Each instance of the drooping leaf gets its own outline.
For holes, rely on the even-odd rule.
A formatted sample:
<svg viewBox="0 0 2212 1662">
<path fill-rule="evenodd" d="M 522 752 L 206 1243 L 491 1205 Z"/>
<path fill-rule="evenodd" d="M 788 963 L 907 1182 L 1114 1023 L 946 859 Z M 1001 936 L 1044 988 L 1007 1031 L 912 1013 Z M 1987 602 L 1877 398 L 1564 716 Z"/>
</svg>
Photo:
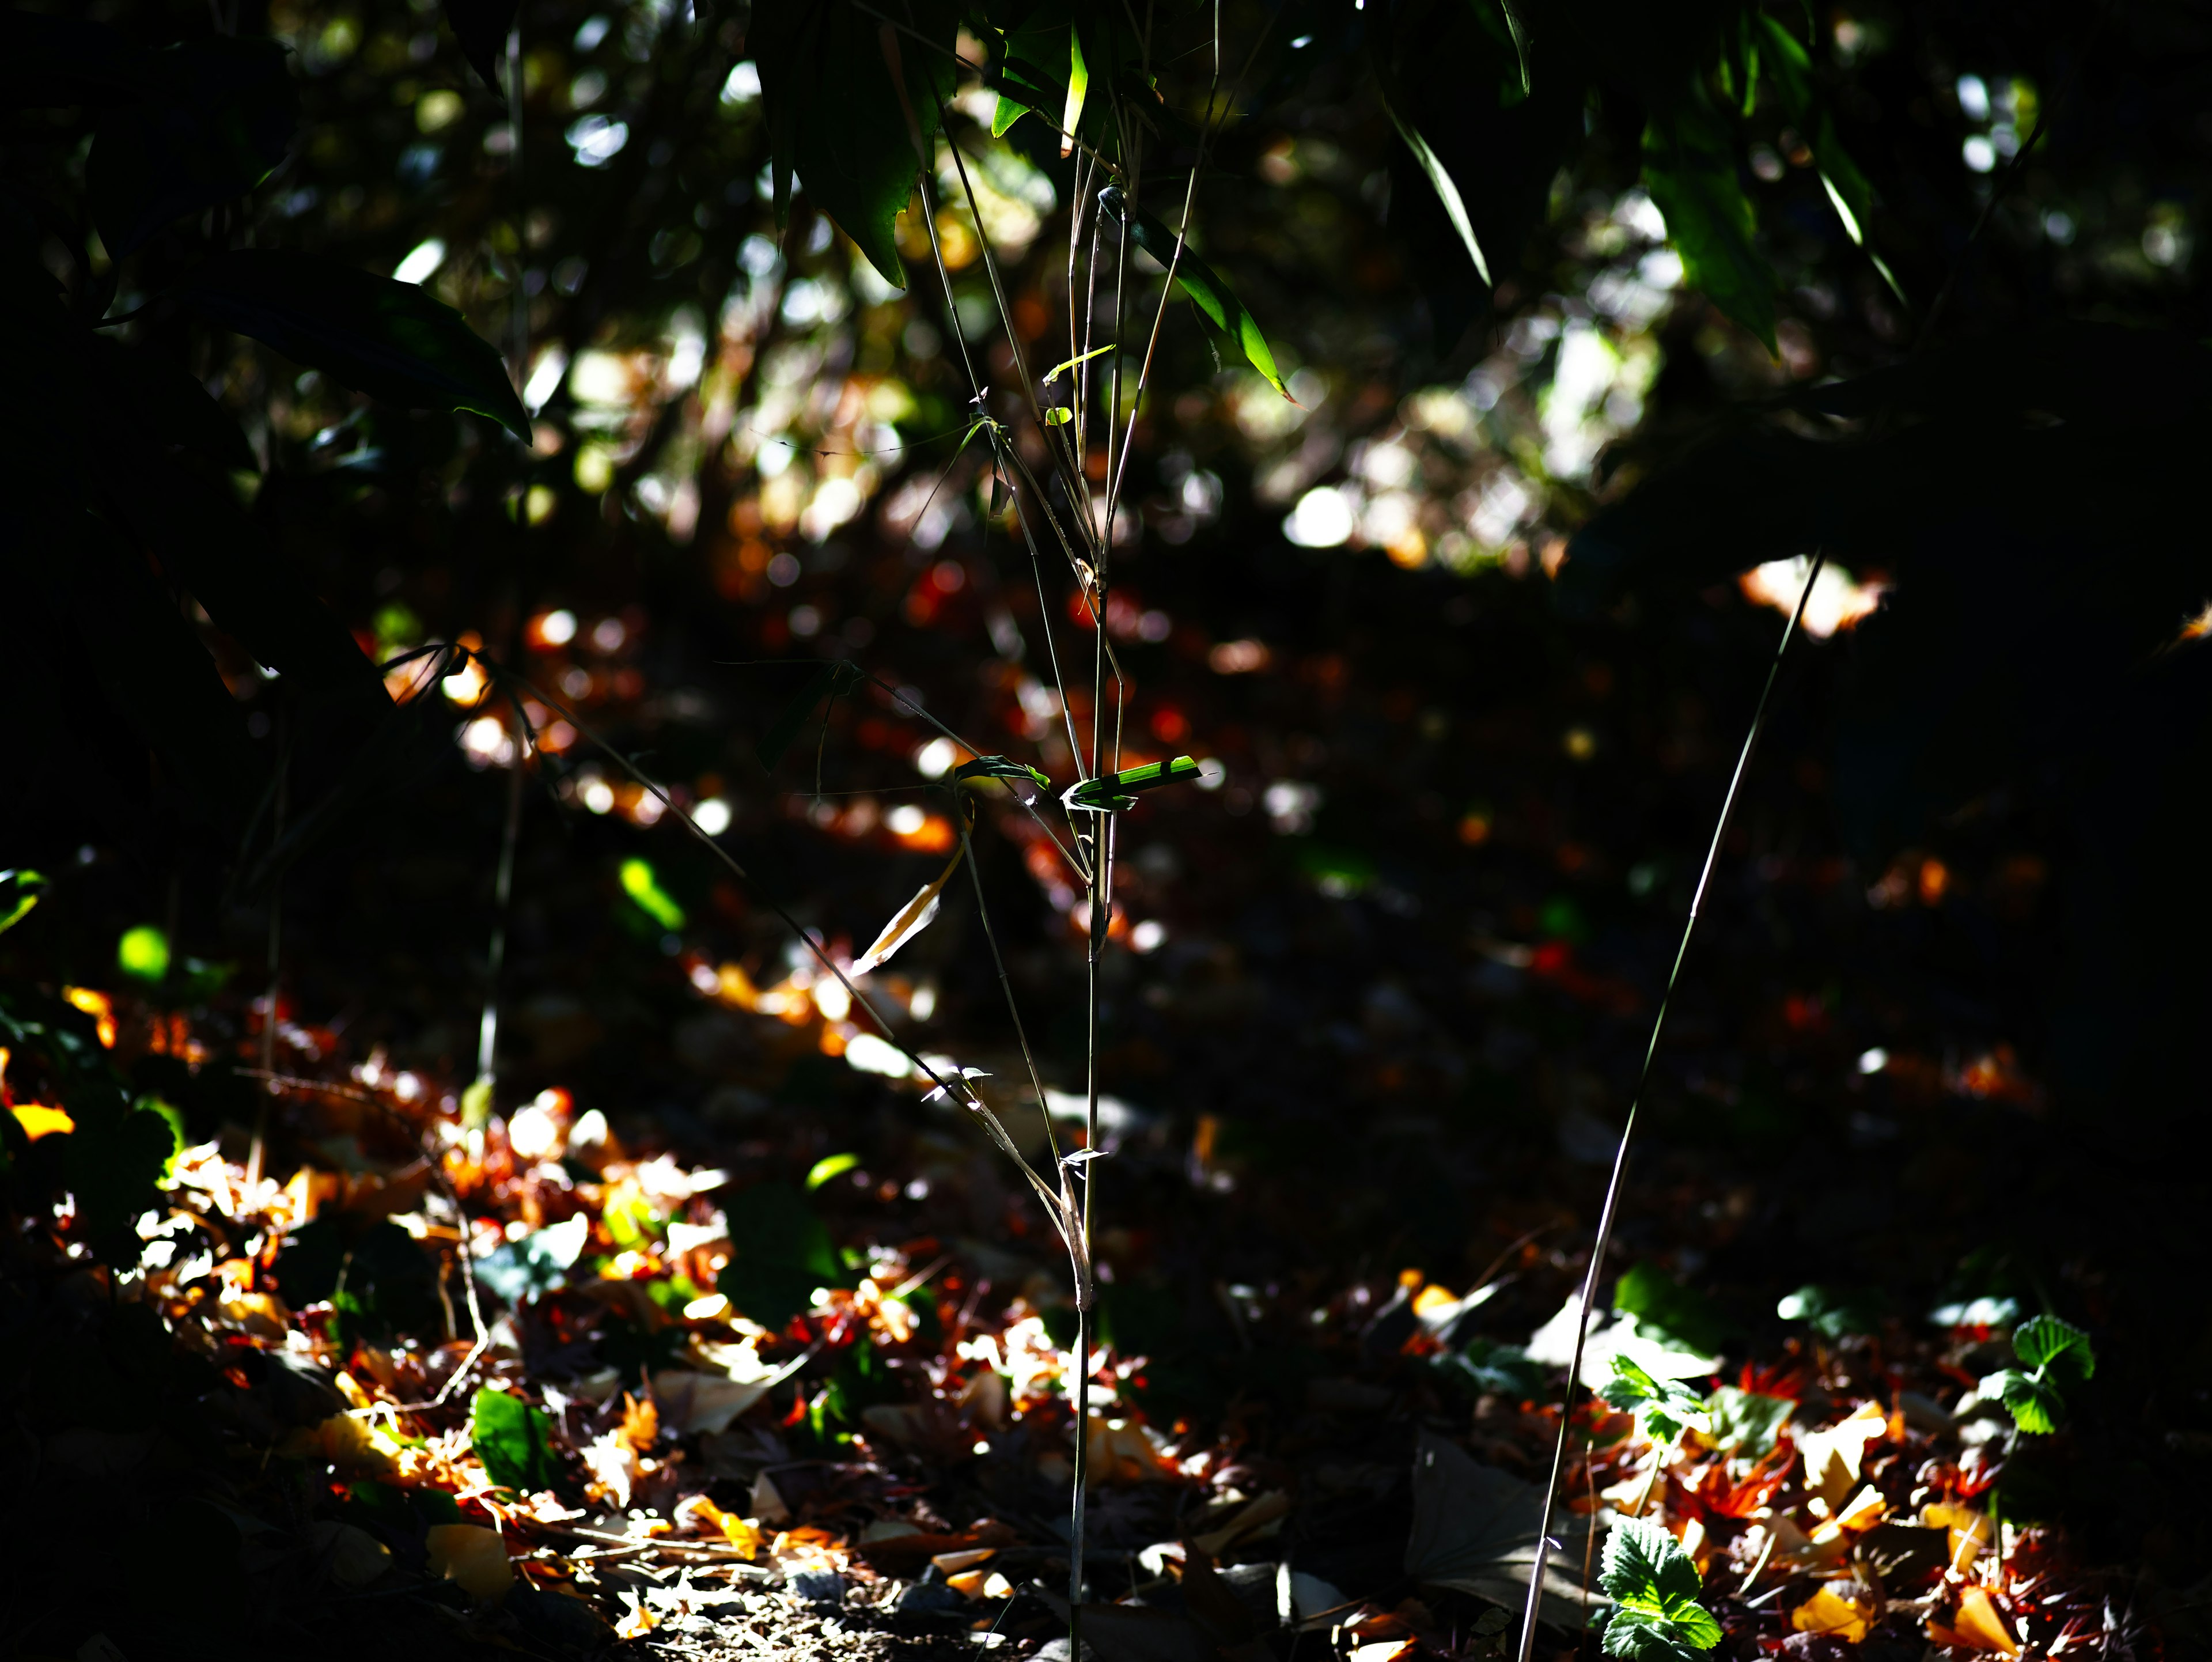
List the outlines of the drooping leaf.
<svg viewBox="0 0 2212 1662">
<path fill-rule="evenodd" d="M 471 1448 L 496 1484 L 526 1495 L 550 1489 L 559 1475 L 550 1442 L 548 1416 L 518 1397 L 489 1386 L 478 1389 L 471 1403 Z"/>
<path fill-rule="evenodd" d="M 843 660 L 819 667 L 790 700 L 756 746 L 756 754 L 763 768 L 772 772 L 780 765 L 800 731 L 825 697 L 843 697 L 860 685 L 864 677 L 857 666 Z"/>
<path fill-rule="evenodd" d="M 519 0 L 442 0 L 442 10 L 464 56 L 489 90 L 504 96 L 499 70 L 519 10 Z"/>
<path fill-rule="evenodd" d="M 38 871 L 25 868 L 0 871 L 0 933 L 3 933 L 21 922 L 35 908 L 44 892 L 50 886 L 48 879 Z"/>
<path fill-rule="evenodd" d="M 1127 223 L 1133 240 L 1164 268 L 1173 268 L 1176 283 L 1188 296 L 1211 332 L 1225 346 L 1237 351 L 1285 399 L 1291 398 L 1277 369 L 1271 349 L 1257 324 L 1224 282 L 1185 243 L 1178 258 L 1176 234 L 1149 211 L 1139 208 L 1132 215 L 1120 187 L 1109 186 L 1100 192 L 1100 203 L 1107 212 Z"/>
<path fill-rule="evenodd" d="M 995 754 L 975 758 L 956 769 L 952 776 L 956 784 L 995 779 L 1005 784 L 1024 806 L 1035 803 L 1042 788 L 1049 787 L 1049 777 L 1039 770 Z"/>
<path fill-rule="evenodd" d="M 1407 97 L 1381 53 L 1371 58 L 1377 86 L 1387 113 L 1433 189 L 1486 287 L 1493 286 L 1490 267 L 1474 229 L 1460 189 L 1435 151 L 1413 122 Z"/>
<path fill-rule="evenodd" d="M 1762 11 L 1747 14 L 1747 25 L 1759 31 L 1765 46 L 1764 59 L 1770 83 L 1777 88 L 1785 113 L 1812 151 L 1820 178 L 1841 223 L 1855 245 L 1863 249 L 1887 286 L 1902 300 L 1902 289 L 1887 265 L 1868 243 L 1868 231 L 1875 199 L 1873 186 L 1840 142 L 1832 111 L 1816 92 L 1809 53 L 1778 18 Z M 1759 51 L 1755 41 L 1751 48 L 1756 63 Z"/>
<path fill-rule="evenodd" d="M 530 421 L 496 350 L 473 332 L 461 315 L 418 287 L 317 257 L 264 250 L 241 250 L 214 256 L 187 272 L 176 289 L 180 298 L 207 315 L 350 387 L 402 408 L 461 409 L 491 417 L 528 442 Z"/>
<path fill-rule="evenodd" d="M 1667 1529 L 1655 1519 L 1625 1519 L 1615 1524 L 1607 1537 L 1601 1560 L 1601 1585 L 1619 1607 L 1607 1624 L 1605 1648 L 1607 1653 L 1648 1662 L 1676 1662 L 1716 1647 L 1723 1635 L 1717 1621 L 1698 1602 L 1704 1588 L 1695 1565 Z"/>
<path fill-rule="evenodd" d="M 934 880 L 925 885 L 885 926 L 871 947 L 854 963 L 851 973 L 857 976 L 873 971 L 928 926 L 938 912 L 944 888 L 963 861 L 966 851 L 963 844 Z"/>
<path fill-rule="evenodd" d="M 236 198 L 261 182 L 283 159 L 298 125 L 298 96 L 282 44 L 269 39 L 212 35 L 167 48 L 142 60 L 143 96 L 102 115 L 87 165 L 88 191 L 96 227 L 112 255 L 126 256 L 167 223 Z"/>
<path fill-rule="evenodd" d="M 775 0 L 755 11 L 747 42 L 757 62 L 771 151 L 771 177 L 777 222 L 787 223 L 795 175 L 811 199 L 855 244 L 885 281 L 900 289 L 908 285 L 894 235 L 896 220 L 908 204 L 923 155 L 940 127 L 940 108 L 954 93 L 956 9 L 943 0 L 921 0 L 904 8 L 897 27 L 850 0 Z"/>
<path fill-rule="evenodd" d="M 1644 182 L 1666 222 L 1668 240 L 1682 259 L 1686 280 L 1776 354 L 1774 277 L 1754 243 L 1755 212 L 1740 180 L 1732 131 L 1698 92 L 1691 94 L 1665 113 L 1653 115 L 1644 137 Z"/>
<path fill-rule="evenodd" d="M 745 1191 L 728 1206 L 732 1259 L 718 1275 L 716 1287 L 742 1314 L 771 1330 L 781 1329 L 811 1306 L 814 1289 L 837 1282 L 840 1272 L 829 1232 L 798 1193 L 783 1185 L 766 1184 Z"/>
</svg>

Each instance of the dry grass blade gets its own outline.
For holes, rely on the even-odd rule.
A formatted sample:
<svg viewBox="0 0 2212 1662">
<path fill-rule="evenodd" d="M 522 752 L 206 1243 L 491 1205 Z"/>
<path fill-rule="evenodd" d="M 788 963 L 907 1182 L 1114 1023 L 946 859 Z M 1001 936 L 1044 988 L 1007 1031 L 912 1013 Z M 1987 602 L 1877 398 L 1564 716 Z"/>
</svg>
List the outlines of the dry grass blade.
<svg viewBox="0 0 2212 1662">
<path fill-rule="evenodd" d="M 934 880 L 925 885 L 892 918 L 866 951 L 852 965 L 852 975 L 866 975 L 882 965 L 931 923 L 939 909 L 943 890 L 966 855 L 965 842 Z"/>
</svg>

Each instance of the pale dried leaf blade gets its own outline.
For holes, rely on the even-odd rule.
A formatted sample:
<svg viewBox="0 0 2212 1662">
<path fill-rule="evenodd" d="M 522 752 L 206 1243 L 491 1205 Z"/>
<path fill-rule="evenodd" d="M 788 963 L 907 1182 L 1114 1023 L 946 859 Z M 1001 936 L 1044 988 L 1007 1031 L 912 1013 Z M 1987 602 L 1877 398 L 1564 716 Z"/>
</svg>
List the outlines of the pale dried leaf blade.
<svg viewBox="0 0 2212 1662">
<path fill-rule="evenodd" d="M 933 921 L 940 903 L 943 890 L 965 855 L 964 845 L 951 860 L 941 873 L 896 913 L 866 952 L 854 965 L 850 972 L 855 977 L 869 973 L 884 963 Z"/>
<path fill-rule="evenodd" d="M 1418 1583 L 1464 1591 L 1510 1609 L 1523 1606 L 1536 1550 L 1542 1500 L 1539 1489 L 1501 1470 L 1480 1464 L 1449 1440 L 1425 1432 L 1416 1450 L 1413 1476 L 1414 1521 L 1405 1558 L 1406 1573 Z M 1607 1607 L 1613 1601 L 1594 1590 L 1585 1607 L 1580 1580 L 1589 1519 L 1576 1516 L 1557 1531 L 1561 1548 L 1548 1555 L 1544 1574 L 1541 1618 L 1571 1632 L 1587 1626 L 1589 1610 Z"/>
</svg>

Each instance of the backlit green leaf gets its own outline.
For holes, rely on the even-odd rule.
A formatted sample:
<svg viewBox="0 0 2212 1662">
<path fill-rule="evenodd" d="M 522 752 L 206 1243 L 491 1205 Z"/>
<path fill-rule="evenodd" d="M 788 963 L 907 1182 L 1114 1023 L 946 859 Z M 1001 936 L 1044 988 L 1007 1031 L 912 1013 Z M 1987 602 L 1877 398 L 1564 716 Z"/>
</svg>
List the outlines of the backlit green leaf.
<svg viewBox="0 0 2212 1662">
<path fill-rule="evenodd" d="M 38 904 L 41 896 L 49 886 L 49 880 L 41 873 L 28 868 L 0 872 L 0 933 L 3 933 L 22 920 Z"/>
<path fill-rule="evenodd" d="M 535 1494 L 551 1488 L 557 1478 L 557 1469 L 550 1444 L 548 1415 L 511 1394 L 488 1386 L 478 1390 L 473 1399 L 471 1420 L 471 1447 L 496 1485 L 522 1493 Z"/>
<path fill-rule="evenodd" d="M 1151 212 L 1139 208 L 1133 216 L 1120 188 L 1109 186 L 1099 193 L 1102 206 L 1117 219 L 1126 220 L 1135 244 L 1162 265 L 1174 271 L 1176 282 L 1189 298 L 1216 340 L 1239 352 L 1285 399 L 1291 399 L 1263 333 L 1226 283 L 1185 242 L 1178 257 L 1176 234 Z"/>
<path fill-rule="evenodd" d="M 1601 1562 L 1601 1586 L 1619 1606 L 1607 1627 L 1605 1649 L 1608 1654 L 1651 1662 L 1686 1658 L 1715 1647 L 1723 1635 L 1717 1620 L 1698 1602 L 1704 1588 L 1696 1567 L 1672 1535 L 1656 1519 L 1626 1519 L 1615 1525 L 1607 1536 Z"/>
<path fill-rule="evenodd" d="M 2094 1377 L 2095 1360 L 2089 1336 L 2083 1330 L 2051 1315 L 2039 1315 L 2021 1324 L 2013 1333 L 2013 1345 L 2022 1364 L 2051 1376 L 2065 1375 L 2084 1379 Z"/>
<path fill-rule="evenodd" d="M 619 880 L 626 896 L 664 929 L 672 932 L 683 928 L 687 919 L 680 904 L 664 890 L 651 863 L 639 857 L 623 860 L 619 869 Z"/>
<path fill-rule="evenodd" d="M 1740 180 L 1732 131 L 1699 94 L 1692 94 L 1671 111 L 1653 117 L 1644 133 L 1643 180 L 1666 222 L 1668 240 L 1681 258 L 1687 282 L 1707 295 L 1729 317 L 1757 337 L 1771 353 L 1776 353 L 1774 276 L 1754 245 L 1754 209 Z"/>
</svg>

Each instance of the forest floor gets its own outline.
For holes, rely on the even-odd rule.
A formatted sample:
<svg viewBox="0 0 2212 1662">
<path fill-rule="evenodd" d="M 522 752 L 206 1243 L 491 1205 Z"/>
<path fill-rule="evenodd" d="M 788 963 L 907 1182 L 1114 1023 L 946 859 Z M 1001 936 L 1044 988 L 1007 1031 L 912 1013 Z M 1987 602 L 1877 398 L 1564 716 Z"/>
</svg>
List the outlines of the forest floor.
<svg viewBox="0 0 2212 1662">
<path fill-rule="evenodd" d="M 975 1126 L 871 1057 L 845 1008 L 734 898 L 713 928 L 592 937 L 519 925 L 518 1086 L 485 1104 L 451 1058 L 473 1046 L 390 1014 L 434 964 L 331 949 L 292 971 L 266 1050 L 252 991 L 100 979 L 47 991 L 137 1089 L 176 1105 L 182 1148 L 129 1274 L 92 1263 L 65 1214 L 21 1219 L 7 1258 L 9 1650 L 31 1657 L 184 1657 L 280 1644 L 325 1654 L 931 1657 L 1065 1654 L 1074 1308 L 1051 1224 Z M 1317 653 L 1281 675 L 1297 710 L 1243 712 L 1305 739 L 1313 794 L 1254 790 L 1131 816 L 1132 916 L 1164 921 L 1164 945 L 1109 954 L 1109 1049 L 1097 1154 L 1100 1344 L 1091 1356 L 1086 1647 L 1105 1662 L 1449 1662 L 1511 1654 L 1559 1431 L 1573 1312 L 1625 1101 L 1729 748 L 1695 709 L 1665 724 L 1608 703 L 1607 678 L 1569 659 L 1475 722 L 1395 686 L 1380 637 L 1364 663 Z M 2200 1178 L 2055 1114 L 1977 977 L 2044 949 L 2033 849 L 1956 847 L 1861 873 L 1819 836 L 1820 772 L 1777 763 L 1762 776 L 1709 901 L 1710 922 L 1641 1131 L 1583 1374 L 1568 1434 L 1537 1651 L 1594 1655 L 1608 1537 L 1629 1517 L 1657 1520 L 1694 1567 L 1728 1657 L 2197 1655 L 2209 1542 L 2196 1492 L 2212 1435 L 2201 1392 L 2170 1371 L 2202 1330 L 2201 1295 L 2172 1271 Z M 882 989 L 918 1037 L 1003 1081 L 1022 1074 L 951 906 Z M 877 885 L 826 922 L 837 951 L 942 863 L 943 849 L 799 798 L 763 836 L 871 856 Z M 2097 1367 L 2063 1373 L 2051 1433 L 2024 1432 L 1991 1376 L 2015 1366 L 2015 1326 L 2052 1311 L 2086 1331 Z M 1036 867 L 1003 910 L 1018 981 L 1048 983 L 1073 934 Z M 1084 1128 L 1064 1019 L 1042 1037 L 1060 1152 Z M 58 1131 L 29 1054 L 5 1078 L 22 1138 Z M 524 891 L 590 863 L 553 837 L 520 862 Z M 1031 1159 L 1050 1159 L 1036 1102 L 1006 1093 L 1006 1123 Z M 1231 724 L 1204 704 L 1203 653 L 1183 708 L 1203 730 Z M 1443 784 L 1447 738 L 1488 772 Z"/>
</svg>

